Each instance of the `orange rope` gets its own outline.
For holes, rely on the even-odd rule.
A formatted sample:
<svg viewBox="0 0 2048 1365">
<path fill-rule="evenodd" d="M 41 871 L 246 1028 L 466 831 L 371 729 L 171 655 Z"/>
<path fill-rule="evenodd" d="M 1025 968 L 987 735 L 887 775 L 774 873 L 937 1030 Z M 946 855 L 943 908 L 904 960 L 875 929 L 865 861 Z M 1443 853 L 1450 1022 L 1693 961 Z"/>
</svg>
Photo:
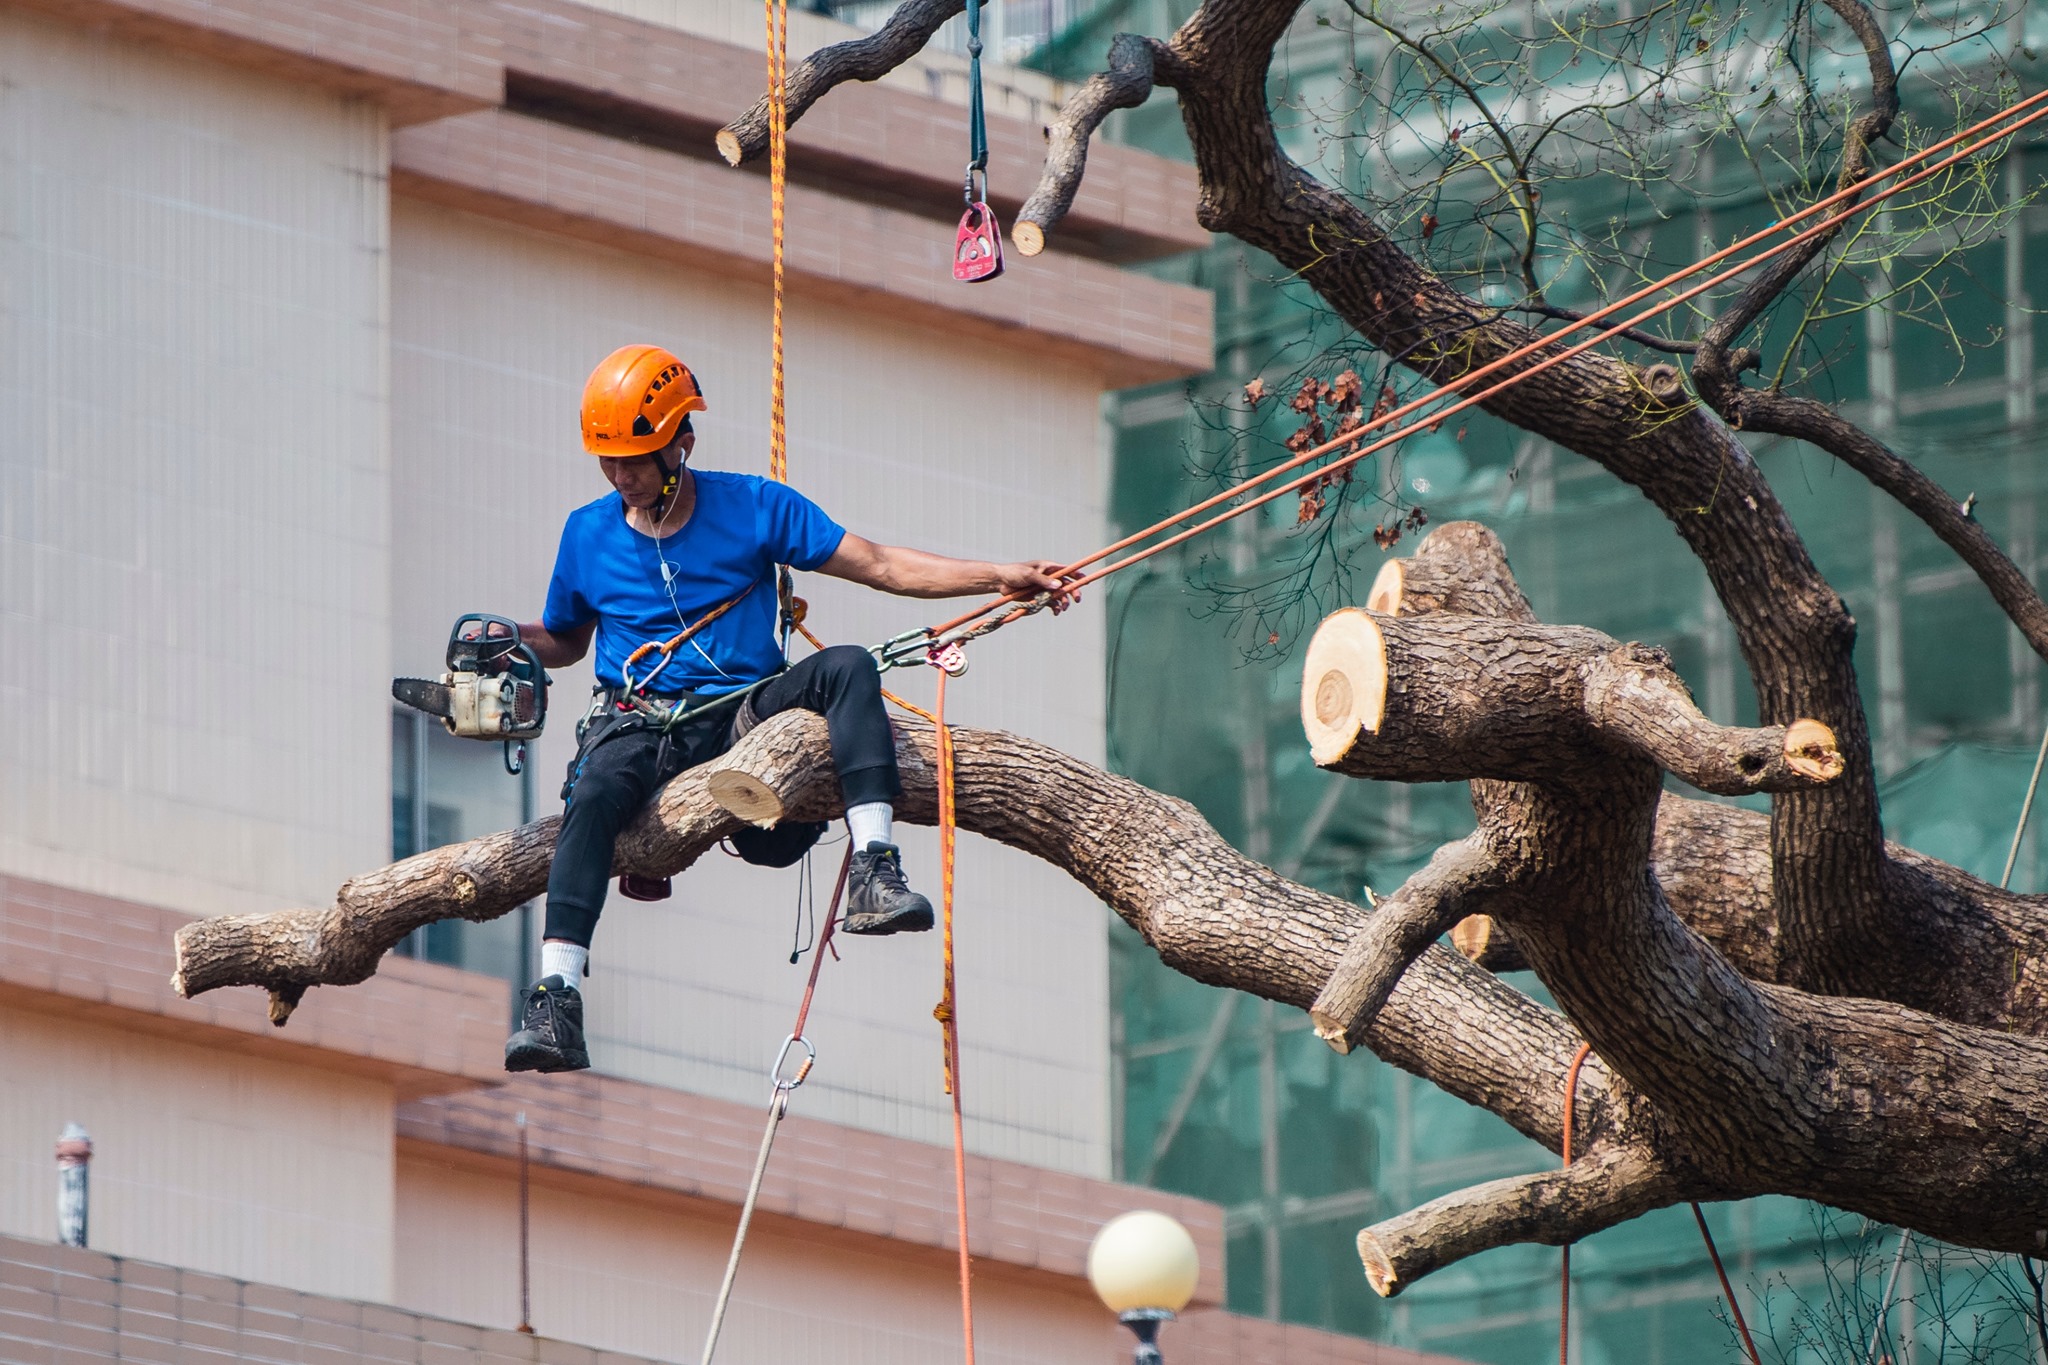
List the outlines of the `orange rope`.
<svg viewBox="0 0 2048 1365">
<path fill-rule="evenodd" d="M 664 642 L 647 642 L 638 647 L 627 657 L 622 668 L 622 677 L 628 688 L 632 687 L 631 668 L 649 654 L 658 651 L 667 656 L 694 637 L 705 628 L 720 618 L 751 593 L 752 585 L 741 592 L 704 615 L 681 632 Z"/>
<path fill-rule="evenodd" d="M 1700 1205 L 1693 1201 L 1690 1206 L 1709 1254 L 1724 1296 L 1752 1365 L 1761 1365 L 1760 1355 L 1747 1326 Z M 1581 1067 L 1592 1051 L 1591 1043 L 1582 1043 L 1568 1067 L 1564 1097 L 1562 1158 L 1565 1168 L 1573 1161 L 1573 1132 L 1576 1088 Z M 1570 1243 L 1562 1247 L 1559 1360 L 1561 1365 L 1568 1365 L 1570 1294 Z"/>
<path fill-rule="evenodd" d="M 1407 425 L 1318 469 L 1072 582 L 1068 590 L 1080 589 L 1291 492 L 1295 492 L 1540 373 L 1564 363 L 1832 229 L 2048 115 L 2046 106 L 2005 128 L 1776 245 L 1574 345 Z M 1061 575 L 1076 572 L 1307 463 L 1358 441 L 1424 406 L 1549 347 L 1569 333 L 1604 318 L 1759 241 L 1774 232 L 1902 171 L 1911 165 L 2047 98 L 2045 91 L 1722 250 L 1460 378 L 1066 566 Z M 1013 607 L 995 625 L 1007 624 L 1028 612 L 1008 593 L 930 630 L 940 636 L 1007 606 Z"/>
<path fill-rule="evenodd" d="M 959 1044 L 955 984 L 954 919 L 954 857 L 956 830 L 954 751 L 944 716 L 948 675 L 940 669 L 937 683 L 935 723 L 942 897 L 943 997 L 933 1012 L 943 1027 L 946 1089 L 951 1097 L 960 1284 L 965 1361 L 970 1365 L 975 1361 L 962 1103 L 959 1079 Z"/>
<path fill-rule="evenodd" d="M 772 289 L 770 477 L 779 482 L 787 482 L 787 452 L 784 369 L 785 240 L 785 195 L 787 175 L 787 0 L 764 0 L 768 75 L 772 249 Z"/>
</svg>

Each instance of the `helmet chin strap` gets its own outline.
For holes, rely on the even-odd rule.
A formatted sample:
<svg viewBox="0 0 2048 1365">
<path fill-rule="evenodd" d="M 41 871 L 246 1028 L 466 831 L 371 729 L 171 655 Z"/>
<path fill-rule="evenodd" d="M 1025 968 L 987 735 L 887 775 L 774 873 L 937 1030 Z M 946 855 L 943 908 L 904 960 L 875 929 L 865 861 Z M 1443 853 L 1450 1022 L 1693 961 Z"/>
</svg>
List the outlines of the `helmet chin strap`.
<svg viewBox="0 0 2048 1365">
<path fill-rule="evenodd" d="M 667 509 L 679 486 L 680 474 L 684 461 L 680 459 L 672 469 L 666 460 L 664 451 L 652 452 L 652 457 L 664 476 L 661 490 L 654 504 L 652 518 L 657 535 Z"/>
</svg>

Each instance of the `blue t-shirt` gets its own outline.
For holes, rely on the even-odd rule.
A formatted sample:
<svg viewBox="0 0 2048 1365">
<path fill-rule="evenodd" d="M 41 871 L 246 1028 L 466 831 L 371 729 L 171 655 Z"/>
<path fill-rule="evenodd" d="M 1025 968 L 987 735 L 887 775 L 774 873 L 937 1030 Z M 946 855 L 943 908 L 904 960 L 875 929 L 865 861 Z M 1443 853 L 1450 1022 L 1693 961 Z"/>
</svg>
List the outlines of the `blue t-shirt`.
<svg viewBox="0 0 2048 1365">
<path fill-rule="evenodd" d="M 686 524 L 660 542 L 628 526 L 623 502 L 617 491 L 574 511 L 565 525 L 541 623 L 551 632 L 567 632 L 595 620 L 595 674 L 605 685 L 623 685 L 622 664 L 642 643 L 665 641 L 744 590 L 746 597 L 675 652 L 664 669 L 648 679 L 660 656 L 651 654 L 635 667 L 635 679 L 655 695 L 730 691 L 770 675 L 782 665 L 776 623 L 775 565 L 814 570 L 836 552 L 845 532 L 816 505 L 786 485 L 756 476 L 714 471 L 694 471 L 696 503 Z"/>
</svg>

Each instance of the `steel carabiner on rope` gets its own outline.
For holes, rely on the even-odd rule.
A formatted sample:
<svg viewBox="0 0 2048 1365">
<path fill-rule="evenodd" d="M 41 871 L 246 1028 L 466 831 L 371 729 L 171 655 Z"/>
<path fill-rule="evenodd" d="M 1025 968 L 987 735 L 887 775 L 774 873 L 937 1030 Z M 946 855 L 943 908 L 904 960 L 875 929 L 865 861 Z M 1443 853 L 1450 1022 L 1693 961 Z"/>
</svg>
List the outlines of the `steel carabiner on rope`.
<svg viewBox="0 0 2048 1365">
<path fill-rule="evenodd" d="M 778 1053 L 770 1073 L 771 1081 L 777 1093 L 785 1095 L 801 1086 L 815 1063 L 817 1055 L 814 1047 L 803 1035 L 793 1034 L 787 1037 Z M 784 1074 L 792 1048 L 801 1048 L 804 1054 L 792 1074 Z"/>
</svg>

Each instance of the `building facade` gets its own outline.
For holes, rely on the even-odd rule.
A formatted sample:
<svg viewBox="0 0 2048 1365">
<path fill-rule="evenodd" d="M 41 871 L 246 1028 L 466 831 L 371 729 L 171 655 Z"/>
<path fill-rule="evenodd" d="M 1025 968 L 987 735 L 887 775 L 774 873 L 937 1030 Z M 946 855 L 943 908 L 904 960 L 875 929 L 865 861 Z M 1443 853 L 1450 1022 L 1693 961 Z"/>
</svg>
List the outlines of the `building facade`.
<svg viewBox="0 0 2048 1365">
<path fill-rule="evenodd" d="M 576 442 L 575 404 L 589 366 L 623 341 L 656 340 L 687 356 L 710 396 L 695 460 L 708 468 L 765 472 L 769 309 L 767 180 L 715 161 L 709 135 L 760 93 L 759 13 L 744 5 L 504 0 L 20 0 L 0 5 L 0 483 L 0 1089 L 0 1359 L 694 1359 L 758 1136 L 768 1066 L 801 993 L 799 879 L 708 858 L 663 905 L 614 902 L 599 932 L 589 993 L 596 1072 L 513 1082 L 498 1066 L 513 984 L 530 976 L 531 916 L 426 931 L 359 988 L 314 991 L 285 1029 L 272 1029 L 250 991 L 180 1001 L 168 988 L 170 935 L 189 917 L 325 904 L 347 876 L 552 809 L 589 669 L 557 674 L 554 721 L 522 779 L 391 707 L 391 676 L 434 673 L 458 611 L 536 614 L 564 515 L 605 490 Z M 1210 296 L 1127 267 L 1201 246 L 1186 168 L 1135 149 L 1105 149 L 1059 249 L 975 290 L 947 277 L 965 136 L 959 61 L 942 53 L 820 104 L 792 135 L 788 409 L 795 483 L 863 535 L 977 557 L 1063 556 L 1100 543 L 1108 492 L 1101 394 L 1201 372 L 1211 363 Z M 1119 1345 L 1081 1275 L 1092 1230 L 1117 1209 L 1163 1203 L 1194 1228 L 1208 1268 L 1177 1359 L 1413 1359 L 1224 1313 L 1219 1211 L 1114 1183 L 1108 946 L 1102 908 L 1048 867 L 972 840 L 961 849 L 960 1002 L 980 1348 L 992 1362 L 1112 1360 Z M 854 943 L 826 973 L 810 1031 L 821 1058 L 778 1142 L 722 1359 L 938 1362 L 959 1350 L 934 941 Z M 955 714 L 1102 757 L 1105 659 L 1100 616 L 1014 630 L 981 646 Z M 1033 177 L 1057 83 L 1026 71 L 993 79 L 992 178 L 1011 207 Z M 54 1247 L 52 1139 L 74 1121 L 95 1140 L 90 1248 Z M 830 639 L 871 642 L 925 619 L 917 605 L 807 580 L 814 621 Z M 793 15 L 798 52 L 853 30 Z M 933 841 L 906 832 L 913 877 L 936 877 Z"/>
</svg>

